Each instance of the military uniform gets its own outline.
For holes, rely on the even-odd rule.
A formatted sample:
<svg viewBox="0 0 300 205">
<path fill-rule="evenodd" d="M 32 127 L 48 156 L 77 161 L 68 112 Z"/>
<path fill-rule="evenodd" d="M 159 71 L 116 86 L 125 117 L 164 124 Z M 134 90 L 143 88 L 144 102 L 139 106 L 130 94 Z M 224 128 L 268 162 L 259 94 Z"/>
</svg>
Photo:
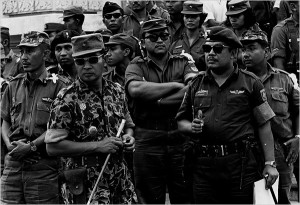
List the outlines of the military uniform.
<svg viewBox="0 0 300 205">
<path fill-rule="evenodd" d="M 100 141 L 105 137 L 111 137 L 115 136 L 122 119 L 128 119 L 125 127 L 134 127 L 134 124 L 130 123 L 130 116 L 128 112 L 123 89 L 114 83 L 103 79 L 103 85 L 102 96 L 99 92 L 89 89 L 85 83 L 79 79 L 67 88 L 62 90 L 53 104 L 49 124 L 49 129 L 65 129 L 70 131 L 66 139 L 77 142 Z M 101 203 L 126 204 L 134 202 L 135 195 L 134 188 L 129 175 L 127 168 L 124 164 L 122 150 L 117 153 L 111 155 L 110 161 L 105 169 L 93 199 Z M 94 154 L 89 156 L 77 157 L 63 157 L 63 170 L 69 170 L 80 167 L 87 167 L 87 172 L 85 176 L 86 182 L 84 189 L 87 193 L 87 197 L 89 197 L 97 179 L 106 156 L 106 154 Z M 61 189 L 63 198 L 65 203 L 74 203 L 74 196 L 71 187 L 62 184 Z M 88 130 L 91 126 L 95 126 L 98 130 L 96 135 L 90 135 Z M 51 139 L 46 139 L 48 144 L 58 139 L 53 138 Z"/>
<path fill-rule="evenodd" d="M 271 38 L 271 56 L 273 59 L 277 57 L 284 58 L 286 63 L 285 66 L 285 70 L 290 73 L 294 73 L 297 77 L 299 81 L 299 23 L 292 19 L 294 18 L 292 17 L 289 18 L 284 20 L 279 23 L 274 27 Z"/>
<path fill-rule="evenodd" d="M 1 117 L 6 121 L 12 124 L 10 129 L 12 133 L 9 137 L 11 142 L 23 139 L 28 141 L 32 141 L 43 134 L 47 128 L 47 124 L 50 112 L 50 105 L 56 97 L 61 88 L 65 87 L 64 81 L 56 75 L 48 76 L 45 70 L 39 78 L 32 82 L 29 81 L 26 73 L 20 74 L 11 80 L 3 95 L 1 111 Z M 14 201 L 18 203 L 46 203 L 58 203 L 58 164 L 55 157 L 49 157 L 44 146 L 39 146 L 36 151 L 30 154 L 41 157 L 37 163 L 31 164 L 21 161 L 16 160 L 8 154 L 5 156 L 5 166 L 1 180 L 1 201 L 7 203 Z M 39 196 L 34 196 L 33 190 L 28 189 L 29 187 L 36 188 L 39 186 L 45 186 L 38 191 Z M 26 189 L 23 190 L 24 184 L 26 180 Z M 24 193 L 22 197 L 17 194 Z"/>
<path fill-rule="evenodd" d="M 20 57 L 11 50 L 10 50 L 9 54 L 6 56 L 7 60 L 4 71 L 3 71 L 2 75 L 4 78 L 9 80 L 10 79 L 13 77 L 17 76 L 20 73 L 24 73 L 23 67 L 21 61 L 20 62 Z"/>
</svg>

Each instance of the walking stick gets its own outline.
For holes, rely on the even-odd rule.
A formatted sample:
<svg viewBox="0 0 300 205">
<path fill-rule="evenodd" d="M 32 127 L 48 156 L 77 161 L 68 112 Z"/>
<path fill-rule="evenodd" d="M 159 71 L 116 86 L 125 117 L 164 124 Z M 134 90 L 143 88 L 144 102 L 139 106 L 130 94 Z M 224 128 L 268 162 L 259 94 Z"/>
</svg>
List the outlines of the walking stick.
<svg viewBox="0 0 300 205">
<path fill-rule="evenodd" d="M 105 168 L 110 158 L 111 154 L 108 154 L 104 163 L 101 170 L 96 182 L 93 189 L 91 194 L 87 203 L 87 205 L 90 205 L 92 199 L 94 194 L 95 194 L 96 189 L 99 182 L 103 174 Z M 122 119 L 121 123 L 118 129 L 117 135 L 116 136 L 117 138 L 121 136 L 120 135 L 124 127 L 126 120 L 124 119 Z"/>
</svg>

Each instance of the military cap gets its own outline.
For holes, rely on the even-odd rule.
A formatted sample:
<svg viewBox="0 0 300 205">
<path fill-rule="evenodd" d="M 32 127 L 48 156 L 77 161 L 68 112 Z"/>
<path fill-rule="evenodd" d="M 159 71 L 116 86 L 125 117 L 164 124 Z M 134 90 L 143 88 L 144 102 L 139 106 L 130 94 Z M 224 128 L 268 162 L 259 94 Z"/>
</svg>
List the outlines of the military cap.
<svg viewBox="0 0 300 205">
<path fill-rule="evenodd" d="M 183 4 L 183 10 L 180 12 L 183 14 L 199 14 L 203 13 L 203 3 L 199 2 L 191 1 L 185 1 Z"/>
<path fill-rule="evenodd" d="M 116 10 L 120 10 L 122 15 L 124 14 L 124 10 L 117 4 L 113 2 L 108 1 L 104 4 L 102 12 L 103 16 L 108 13 L 110 13 L 116 11 Z"/>
<path fill-rule="evenodd" d="M 59 44 L 66 43 L 71 43 L 71 38 L 75 36 L 79 36 L 80 34 L 77 32 L 73 30 L 65 30 L 60 32 L 54 37 L 54 38 L 52 42 L 51 43 L 51 50 L 54 51 L 56 46 Z"/>
<path fill-rule="evenodd" d="M 73 52 L 72 56 L 75 57 L 76 57 L 87 54 L 96 52 L 101 51 L 104 49 L 104 45 L 102 35 L 98 33 L 94 33 L 94 34 L 83 35 L 77 36 L 71 38 L 71 42 L 73 47 Z"/>
<path fill-rule="evenodd" d="M 1 27 L 0 25 L 1 35 L 5 35 L 9 36 L 10 35 L 9 32 L 9 28 L 2 26 Z"/>
<path fill-rule="evenodd" d="M 222 42 L 227 43 L 230 47 L 235 48 L 239 48 L 243 47 L 241 43 L 235 33 L 231 30 L 227 28 L 219 26 L 215 26 L 207 29 L 207 37 L 206 41 L 209 42 L 219 41 Z"/>
<path fill-rule="evenodd" d="M 84 15 L 83 12 L 83 11 L 82 7 L 74 6 L 69 6 L 71 7 L 67 7 L 63 12 L 63 17 L 62 17 L 63 19 L 77 15 Z"/>
<path fill-rule="evenodd" d="M 110 30 L 105 28 L 102 28 L 97 30 L 93 33 L 99 33 L 104 37 L 111 37 L 113 34 Z"/>
<path fill-rule="evenodd" d="M 267 35 L 264 31 L 260 30 L 261 31 L 250 30 L 248 30 L 242 34 L 242 39 L 240 40 L 243 44 L 244 43 L 251 41 L 261 41 L 267 43 L 268 43 L 268 40 Z"/>
<path fill-rule="evenodd" d="M 44 32 L 58 32 L 62 31 L 66 29 L 66 26 L 64 24 L 58 23 L 46 23 L 44 26 Z"/>
<path fill-rule="evenodd" d="M 30 32 L 24 35 L 21 40 L 19 45 L 16 46 L 19 47 L 23 46 L 32 47 L 36 47 L 40 45 L 41 43 L 45 43 L 49 45 L 50 47 L 50 40 L 48 34 L 44 32 L 34 31 L 30 31 Z"/>
<path fill-rule="evenodd" d="M 249 8 L 251 8 L 250 4 L 248 0 L 231 0 L 228 4 L 228 8 L 226 13 L 225 13 L 227 16 L 239 14 L 245 11 Z"/>
<path fill-rule="evenodd" d="M 148 32 L 157 30 L 166 29 L 167 27 L 166 22 L 165 20 L 161 18 L 156 18 L 158 19 L 153 19 L 146 21 L 142 24 L 142 34 Z"/>
<path fill-rule="evenodd" d="M 130 36 L 124 33 L 120 33 L 118 34 L 114 34 L 116 35 L 111 36 L 108 43 L 105 43 L 105 46 L 113 45 L 117 45 L 124 44 L 132 48 L 133 51 L 135 44 L 135 40 Z"/>
</svg>

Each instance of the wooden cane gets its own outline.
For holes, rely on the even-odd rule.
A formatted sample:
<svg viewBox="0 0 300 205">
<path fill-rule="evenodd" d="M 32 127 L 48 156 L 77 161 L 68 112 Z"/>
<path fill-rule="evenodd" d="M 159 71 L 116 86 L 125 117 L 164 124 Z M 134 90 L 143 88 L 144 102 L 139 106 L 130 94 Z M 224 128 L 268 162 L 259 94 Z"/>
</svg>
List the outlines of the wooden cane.
<svg viewBox="0 0 300 205">
<path fill-rule="evenodd" d="M 108 162 L 110 158 L 111 154 L 108 154 L 104 163 L 101 170 L 96 182 L 93 189 L 91 194 L 87 203 L 87 205 L 90 205 L 92 199 L 94 194 L 95 194 L 96 189 L 99 182 L 103 174 L 105 168 L 108 163 Z M 118 131 L 116 137 L 119 138 L 123 129 L 125 125 L 126 120 L 124 119 L 122 119 L 121 123 L 118 129 Z"/>
</svg>

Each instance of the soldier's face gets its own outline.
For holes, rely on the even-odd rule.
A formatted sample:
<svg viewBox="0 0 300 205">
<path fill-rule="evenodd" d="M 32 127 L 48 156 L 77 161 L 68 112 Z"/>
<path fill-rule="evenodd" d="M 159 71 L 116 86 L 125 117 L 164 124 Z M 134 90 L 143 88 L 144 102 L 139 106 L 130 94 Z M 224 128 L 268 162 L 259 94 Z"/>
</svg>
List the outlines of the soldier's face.
<svg viewBox="0 0 300 205">
<path fill-rule="evenodd" d="M 78 74 L 78 75 L 81 79 L 82 80 L 88 84 L 92 84 L 98 81 L 102 76 L 102 75 L 104 68 L 104 63 L 103 56 L 98 52 L 89 54 L 79 56 L 75 58 L 74 59 Z"/>
<path fill-rule="evenodd" d="M 74 64 L 74 60 L 72 56 L 73 52 L 72 48 L 72 44 L 70 43 L 61 43 L 63 44 L 58 44 L 55 48 L 55 54 L 57 61 L 61 66 L 63 69 L 66 68 L 72 68 L 70 67 Z"/>
<path fill-rule="evenodd" d="M 200 20 L 200 15 L 196 14 L 188 14 L 190 15 L 184 14 L 184 23 L 186 28 L 191 30 L 195 30 L 195 29 L 199 28 Z"/>
<path fill-rule="evenodd" d="M 46 56 L 43 50 L 40 46 L 35 47 L 31 47 L 23 46 L 21 48 L 20 46 L 21 59 L 24 71 L 26 72 L 33 73 L 43 68 L 45 62 Z"/>
<path fill-rule="evenodd" d="M 268 51 L 267 47 L 265 50 L 258 42 L 249 42 L 251 43 L 246 43 L 242 44 L 245 46 L 242 49 L 242 58 L 245 65 L 250 70 L 257 68 L 261 68 L 261 64 L 262 66 L 267 60 L 266 55 Z"/>
<path fill-rule="evenodd" d="M 106 61 L 109 66 L 114 66 L 119 64 L 124 60 L 126 53 L 125 53 L 126 51 L 122 49 L 120 45 L 113 45 L 108 47 L 108 51 L 106 55 Z"/>
<path fill-rule="evenodd" d="M 185 1 L 177 0 L 172 0 L 170 1 L 165 1 L 166 5 L 166 8 L 170 15 L 173 15 L 180 14 L 183 8 L 183 2 Z"/>
<path fill-rule="evenodd" d="M 146 6 L 147 1 L 132 1 L 130 0 L 129 3 L 130 6 L 133 11 L 138 11 L 143 10 Z"/>
<path fill-rule="evenodd" d="M 235 53 L 234 52 L 229 50 L 229 46 L 224 44 L 223 42 L 206 42 L 205 45 L 207 45 L 211 47 L 211 50 L 209 51 L 205 49 L 204 48 L 205 55 L 205 59 L 207 67 L 212 70 L 215 74 L 222 74 L 232 67 L 231 57 L 232 58 L 233 58 Z"/>
<path fill-rule="evenodd" d="M 70 17 L 66 18 L 63 19 L 64 23 L 68 30 L 77 30 L 78 26 L 78 24 L 75 19 L 76 18 Z"/>
<path fill-rule="evenodd" d="M 117 10 L 112 12 L 104 14 L 103 22 L 107 28 L 108 29 L 115 33 L 120 30 L 121 26 L 122 26 L 123 18 L 122 14 L 121 14 L 120 10 Z"/>
<path fill-rule="evenodd" d="M 145 33 L 144 45 L 148 53 L 149 53 L 152 55 L 163 55 L 167 53 L 170 46 L 170 37 L 167 29 L 163 30 L 160 30 L 147 33 Z"/>
<path fill-rule="evenodd" d="M 245 18 L 244 14 L 240 13 L 242 14 L 240 14 L 229 16 L 229 20 L 231 24 L 234 29 L 239 29 L 244 27 L 245 25 L 244 26 L 245 22 Z"/>
</svg>

